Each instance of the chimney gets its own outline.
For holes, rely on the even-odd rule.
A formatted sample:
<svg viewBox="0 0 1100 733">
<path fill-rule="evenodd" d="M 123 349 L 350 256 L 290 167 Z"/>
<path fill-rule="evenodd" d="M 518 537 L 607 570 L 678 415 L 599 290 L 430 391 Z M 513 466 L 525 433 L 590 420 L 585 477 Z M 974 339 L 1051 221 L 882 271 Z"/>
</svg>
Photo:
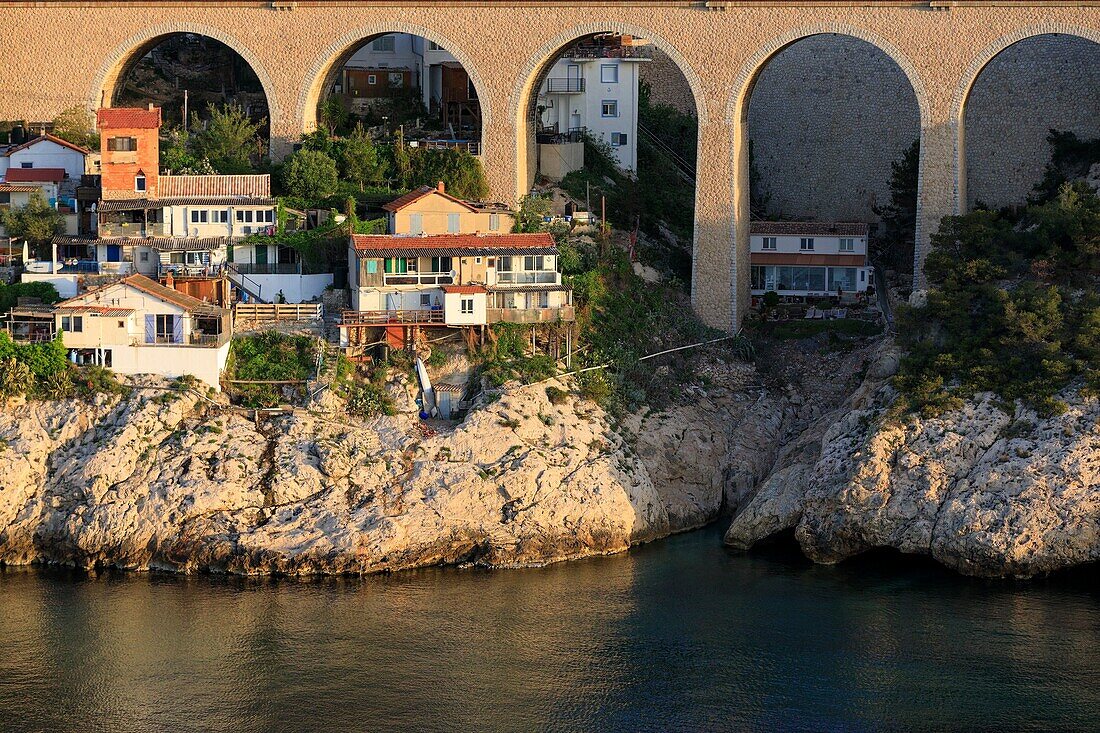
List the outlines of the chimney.
<svg viewBox="0 0 1100 733">
<path fill-rule="evenodd" d="M 444 181 L 441 180 L 437 182 L 437 191 L 440 193 L 445 193 L 445 185 Z"/>
<path fill-rule="evenodd" d="M 168 270 L 165 276 L 165 283 L 164 283 L 166 287 L 174 289 L 174 277 L 172 271 Z"/>
<path fill-rule="evenodd" d="M 154 109 L 154 106 L 152 102 L 149 102 L 148 105 L 148 110 L 151 111 Z"/>
</svg>

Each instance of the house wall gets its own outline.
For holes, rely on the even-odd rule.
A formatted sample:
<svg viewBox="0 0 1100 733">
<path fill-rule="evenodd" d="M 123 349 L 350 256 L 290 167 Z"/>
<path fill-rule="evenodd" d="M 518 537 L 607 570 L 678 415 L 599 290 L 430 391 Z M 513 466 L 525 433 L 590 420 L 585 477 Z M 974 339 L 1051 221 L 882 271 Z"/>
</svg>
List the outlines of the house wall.
<svg viewBox="0 0 1100 733">
<path fill-rule="evenodd" d="M 104 316 L 94 313 L 73 313 L 61 311 L 56 314 L 55 318 L 57 330 L 63 333 L 63 344 L 68 348 L 92 348 L 124 345 L 129 346 L 137 333 L 134 314 L 114 317 Z M 62 331 L 63 317 L 73 317 L 78 316 L 82 318 L 82 332 Z"/>
<path fill-rule="evenodd" d="M 591 59 L 585 60 L 561 58 L 553 66 L 548 76 L 555 78 L 567 78 L 570 74 L 569 65 L 579 66 L 581 76 L 585 81 L 584 93 L 568 94 L 547 94 L 548 81 L 543 83 L 541 105 L 553 99 L 554 109 L 545 111 L 543 117 L 544 124 L 557 123 L 557 128 L 561 133 L 578 126 L 587 127 L 590 135 L 611 144 L 613 132 L 627 134 L 627 144 L 612 149 L 621 169 L 637 170 L 637 121 L 638 87 L 640 76 L 639 67 L 648 61 L 616 59 Z M 614 66 L 618 68 L 618 82 L 602 82 L 601 66 Z M 606 99 L 618 102 L 618 115 L 614 117 L 602 117 L 602 104 Z"/>
<path fill-rule="evenodd" d="M 481 325 L 486 323 L 487 293 L 466 294 L 454 293 L 444 293 L 444 304 L 445 320 L 448 325 Z M 461 300 L 473 300 L 473 313 L 461 313 Z"/>
<path fill-rule="evenodd" d="M 194 236 L 201 237 L 222 236 L 242 237 L 258 232 L 275 225 L 276 219 L 275 206 L 220 206 L 209 204 L 189 206 L 166 206 L 163 211 L 167 234 L 171 236 Z M 238 210 L 251 212 L 253 222 L 237 222 L 236 218 Z M 206 212 L 207 222 L 192 222 L 192 210 Z M 228 222 L 214 222 L 214 212 L 226 212 Z M 270 221 L 259 221 L 260 217 L 270 218 Z"/>
<path fill-rule="evenodd" d="M 173 345 L 146 345 L 123 347 L 112 347 L 112 370 L 122 374 L 157 374 L 172 379 L 189 373 L 220 392 L 220 376 L 225 367 L 231 345 L 227 343 L 217 348 Z"/>
<path fill-rule="evenodd" d="M 59 295 L 62 299 L 66 299 L 77 296 L 78 291 L 79 275 L 71 274 L 35 273 L 24 271 L 21 275 L 21 282 L 27 283 L 32 282 L 46 282 L 52 284 L 57 290 Z"/>
<path fill-rule="evenodd" d="M 813 254 L 848 254 L 867 255 L 867 241 L 865 237 L 843 237 L 854 240 L 854 251 L 841 253 L 839 248 L 840 236 L 836 235 L 813 235 L 814 245 Z M 773 250 L 763 250 L 763 238 L 770 235 L 759 235 L 753 234 L 750 238 L 750 252 L 802 253 L 801 242 L 802 236 L 775 236 L 777 247 Z"/>
<path fill-rule="evenodd" d="M 146 128 L 103 128 L 101 132 L 101 173 L 102 199 L 113 199 L 154 197 L 158 189 L 159 169 L 159 130 Z M 137 151 L 108 151 L 108 139 L 114 137 L 137 137 Z M 140 170 L 146 176 L 146 192 L 135 191 L 135 177 Z"/>
<path fill-rule="evenodd" d="M 295 274 L 279 275 L 259 275 L 253 274 L 247 275 L 247 284 L 250 290 L 254 290 L 258 286 L 260 290 L 258 294 L 262 299 L 274 303 L 280 290 L 287 303 L 300 303 L 319 299 L 326 288 L 332 285 L 334 278 L 333 274 L 324 274 L 300 275 Z M 230 278 L 234 280 L 240 279 L 230 273 Z"/>
<path fill-rule="evenodd" d="M 271 244 L 267 245 L 257 244 L 238 244 L 233 246 L 233 255 L 232 262 L 240 264 L 257 264 L 257 247 L 264 248 L 267 250 L 267 263 L 270 264 L 276 263 L 276 259 L 278 255 L 278 245 Z M 250 278 L 255 276 L 249 275 Z"/>
<path fill-rule="evenodd" d="M 464 206 L 445 197 L 433 193 L 423 197 L 389 216 L 390 234 L 399 234 L 414 235 L 423 233 L 431 235 L 449 233 L 448 224 L 448 214 L 459 214 L 459 233 L 468 233 L 491 232 L 506 233 L 511 231 L 514 223 L 514 215 L 510 212 L 471 212 Z M 421 215 L 423 231 L 412 231 L 412 215 Z M 497 226 L 494 230 L 490 228 L 492 213 L 497 215 Z"/>
<path fill-rule="evenodd" d="M 539 144 L 539 170 L 543 176 L 553 181 L 559 181 L 570 172 L 582 169 L 584 165 L 584 142 L 553 144 Z"/>
<path fill-rule="evenodd" d="M 19 169 L 24 162 L 31 162 L 33 168 L 63 168 L 69 178 L 78 181 L 85 171 L 85 156 L 81 153 L 48 140 L 43 140 L 27 148 L 15 152 L 8 156 L 0 158 L 0 173 L 9 167 Z"/>
</svg>

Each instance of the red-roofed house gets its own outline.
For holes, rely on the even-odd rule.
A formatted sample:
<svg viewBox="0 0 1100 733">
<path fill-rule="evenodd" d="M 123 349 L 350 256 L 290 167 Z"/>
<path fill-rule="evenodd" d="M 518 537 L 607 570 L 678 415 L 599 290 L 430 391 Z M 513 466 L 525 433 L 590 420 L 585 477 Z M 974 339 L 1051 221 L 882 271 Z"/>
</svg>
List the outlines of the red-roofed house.
<svg viewBox="0 0 1100 733">
<path fill-rule="evenodd" d="M 101 173 L 102 199 L 113 199 L 156 197 L 159 172 L 159 130 L 161 122 L 160 109 L 151 105 L 147 108 L 104 108 L 98 110 L 96 118 L 101 140 Z"/>
<path fill-rule="evenodd" d="M 7 171 L 21 169 L 62 169 L 70 180 L 78 182 L 86 170 L 86 160 L 91 151 L 49 134 L 45 134 L 8 149 L 0 157 L 0 178 L 4 178 Z"/>
<path fill-rule="evenodd" d="M 436 187 L 423 186 L 384 205 L 383 209 L 388 213 L 388 233 L 406 235 L 472 234 L 477 233 L 506 233 L 512 230 L 514 222 L 514 213 L 504 205 L 467 202 L 447 194 L 443 182 L 439 182 Z"/>
<path fill-rule="evenodd" d="M 752 295 L 761 295 L 772 290 L 781 296 L 812 297 L 866 292 L 869 286 L 873 286 L 873 269 L 867 261 L 869 226 L 865 223 L 825 222 L 773 222 L 755 221 L 750 226 L 750 274 Z"/>
<path fill-rule="evenodd" d="M 429 236 L 353 235 L 349 248 L 349 281 L 354 311 L 346 323 L 410 323 L 455 326 L 474 326 L 501 321 L 531 323 L 574 320 L 570 288 L 562 284 L 557 267 L 557 248 L 553 237 L 546 233 L 525 234 L 449 234 Z"/>
</svg>

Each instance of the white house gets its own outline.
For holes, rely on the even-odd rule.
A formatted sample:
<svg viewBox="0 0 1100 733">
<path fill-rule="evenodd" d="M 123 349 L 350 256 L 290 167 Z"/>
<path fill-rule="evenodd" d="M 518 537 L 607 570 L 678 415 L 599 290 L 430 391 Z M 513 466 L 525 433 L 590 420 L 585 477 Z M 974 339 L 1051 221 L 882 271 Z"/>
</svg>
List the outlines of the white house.
<svg viewBox="0 0 1100 733">
<path fill-rule="evenodd" d="M 579 166 L 569 147 L 559 152 L 554 145 L 576 145 L 584 132 L 609 144 L 620 167 L 630 171 L 637 171 L 638 101 L 640 75 L 639 64 L 651 61 L 651 47 L 644 41 L 623 35 L 601 35 L 571 47 L 556 61 L 541 84 L 538 95 L 540 160 L 550 177 L 556 178 Z"/>
<path fill-rule="evenodd" d="M 873 284 L 873 269 L 867 261 L 868 227 L 866 223 L 814 222 L 757 222 L 750 224 L 750 277 L 752 294 L 759 296 L 771 290 L 782 296 L 821 296 L 864 292 Z"/>
<path fill-rule="evenodd" d="M 446 326 L 473 326 L 499 322 L 539 323 L 574 320 L 571 289 L 562 283 L 557 267 L 557 247 L 548 233 L 525 234 L 353 235 L 349 248 L 349 283 L 354 313 L 346 314 L 345 325 L 420 324 Z"/>
<path fill-rule="evenodd" d="M 102 366 L 122 374 L 158 374 L 169 378 L 190 374 L 219 390 L 220 375 L 227 361 L 232 333 L 232 320 L 229 311 L 162 285 L 136 273 L 109 285 L 49 306 L 13 309 L 8 320 L 8 332 L 16 341 L 49 339 L 59 332 L 71 360 L 76 364 Z"/>
<path fill-rule="evenodd" d="M 45 134 L 8 149 L 0 156 L 0 178 L 3 178 L 8 169 L 54 168 L 63 170 L 69 180 L 79 182 L 86 169 L 86 160 L 91 151 L 50 134 Z"/>
</svg>

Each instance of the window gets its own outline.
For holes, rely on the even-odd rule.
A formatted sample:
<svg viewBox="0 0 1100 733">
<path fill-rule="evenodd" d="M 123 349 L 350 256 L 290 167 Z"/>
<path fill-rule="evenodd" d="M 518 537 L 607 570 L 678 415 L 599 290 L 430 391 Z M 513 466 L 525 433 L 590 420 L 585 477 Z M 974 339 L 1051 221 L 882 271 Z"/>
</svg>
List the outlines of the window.
<svg viewBox="0 0 1100 733">
<path fill-rule="evenodd" d="M 261 221 L 265 223 L 274 223 L 275 219 L 275 211 L 272 209 L 268 209 L 258 212 L 257 213 L 257 221 Z"/>
<path fill-rule="evenodd" d="M 854 291 L 856 288 L 856 268 L 829 268 L 829 291 L 833 292 L 842 291 Z"/>
<path fill-rule="evenodd" d="M 482 264 L 483 258 L 481 257 L 475 257 L 475 264 L 479 265 Z"/>
<path fill-rule="evenodd" d="M 423 230 L 422 214 L 410 214 L 410 232 L 413 234 L 419 234 L 423 233 L 424 229 Z"/>
<path fill-rule="evenodd" d="M 406 274 L 408 271 L 408 264 L 409 260 L 405 258 L 387 258 L 385 261 L 384 272 L 387 274 Z M 413 269 L 415 272 L 415 267 Z"/>
<path fill-rule="evenodd" d="M 429 50 L 434 51 L 441 51 L 446 50 L 441 46 L 433 41 L 429 41 L 428 46 Z"/>
<path fill-rule="evenodd" d="M 372 50 L 378 52 L 395 52 L 395 35 L 388 35 L 375 39 L 372 43 Z"/>
<path fill-rule="evenodd" d="M 149 262 L 149 251 L 142 251 L 139 255 L 139 262 Z"/>
<path fill-rule="evenodd" d="M 498 258 L 497 269 L 502 272 L 510 272 L 512 269 L 512 256 L 502 256 Z"/>
<path fill-rule="evenodd" d="M 366 265 L 366 273 L 372 275 L 377 274 L 378 270 L 378 260 L 367 260 Z"/>
<path fill-rule="evenodd" d="M 531 271 L 538 271 L 546 269 L 544 266 L 544 256 L 524 256 L 524 270 Z"/>
<path fill-rule="evenodd" d="M 447 218 L 448 224 L 448 233 L 458 233 L 460 229 L 460 214 L 456 213 L 450 213 Z"/>
<path fill-rule="evenodd" d="M 549 308 L 549 293 L 544 291 L 538 294 L 538 308 Z"/>
<path fill-rule="evenodd" d="M 401 86 L 403 83 L 403 74 L 399 72 L 390 72 L 388 75 L 388 81 L 391 86 Z"/>
<path fill-rule="evenodd" d="M 449 273 L 452 268 L 452 257 L 431 257 L 431 272 L 438 273 Z"/>
<path fill-rule="evenodd" d="M 489 231 L 497 231 L 499 228 L 499 214 L 490 214 L 489 219 Z M 480 264 L 480 258 L 478 258 L 478 264 Z"/>
<path fill-rule="evenodd" d="M 611 134 L 611 143 L 612 147 L 621 147 L 627 145 L 627 141 L 628 137 L 627 134 L 615 132 Z"/>
<path fill-rule="evenodd" d="M 460 312 L 463 314 L 474 314 L 474 298 L 462 298 L 460 301 Z"/>
<path fill-rule="evenodd" d="M 617 100 L 603 100 L 601 104 L 601 116 L 605 118 L 611 118 L 618 117 L 618 105 Z"/>
<path fill-rule="evenodd" d="M 368 85 L 373 86 L 377 84 L 377 76 L 374 74 L 368 74 L 367 81 Z"/>
<path fill-rule="evenodd" d="M 618 83 L 619 79 L 619 69 L 617 64 L 606 64 L 600 66 L 601 83 Z"/>
<path fill-rule="evenodd" d="M 763 237 L 762 242 L 762 250 L 777 250 L 777 237 Z"/>
<path fill-rule="evenodd" d="M 206 210 L 191 210 L 191 223 L 208 223 L 209 212 Z"/>
<path fill-rule="evenodd" d="M 211 221 L 215 223 L 228 223 L 229 219 L 228 213 L 229 214 L 228 210 L 214 210 L 210 213 L 212 214 Z"/>
<path fill-rule="evenodd" d="M 814 238 L 800 238 L 800 250 L 805 251 L 814 251 Z"/>
<path fill-rule="evenodd" d="M 81 333 L 83 330 L 82 326 L 83 322 L 82 316 L 62 316 L 61 321 L 62 331 L 69 333 Z"/>
<path fill-rule="evenodd" d="M 420 293 L 420 307 L 430 307 L 431 303 L 431 295 L 428 293 Z"/>
<path fill-rule="evenodd" d="M 175 329 L 175 316 L 169 314 L 165 315 L 159 314 L 155 316 L 155 334 L 157 343 L 174 343 Z"/>
<path fill-rule="evenodd" d="M 133 137 L 112 137 L 107 140 L 107 151 L 129 152 L 137 151 L 137 139 Z"/>
<path fill-rule="evenodd" d="M 236 220 L 239 222 L 251 223 L 253 220 L 253 210 L 237 210 L 236 215 Z"/>
<path fill-rule="evenodd" d="M 841 238 L 839 241 L 839 252 L 848 252 L 850 253 L 855 251 L 854 244 L 855 240 L 851 238 Z"/>
<path fill-rule="evenodd" d="M 22 169 L 33 169 L 33 162 L 21 162 L 20 167 Z"/>
<path fill-rule="evenodd" d="M 135 191 L 142 192 L 146 191 L 146 178 L 143 173 L 139 172 L 135 177 Z"/>
</svg>

